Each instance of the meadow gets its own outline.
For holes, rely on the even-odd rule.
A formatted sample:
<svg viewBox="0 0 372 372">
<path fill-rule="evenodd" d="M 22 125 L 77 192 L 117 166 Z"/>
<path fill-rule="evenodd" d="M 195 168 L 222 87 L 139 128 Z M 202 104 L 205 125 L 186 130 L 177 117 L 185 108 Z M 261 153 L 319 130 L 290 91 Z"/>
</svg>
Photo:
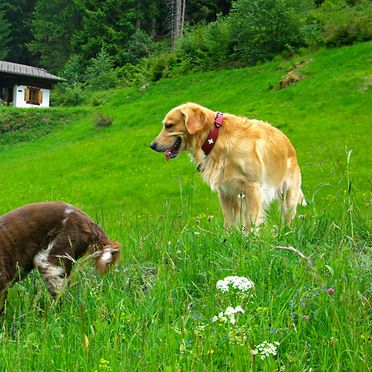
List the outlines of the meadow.
<svg viewBox="0 0 372 372">
<path fill-rule="evenodd" d="M 87 104 L 78 108 L 55 108 L 38 114 L 58 121 L 46 129 L 40 125 L 0 132 L 0 215 L 25 203 L 48 200 L 65 200 L 82 209 L 97 221 L 111 237 L 122 242 L 122 261 L 104 279 L 95 274 L 90 262 L 81 262 L 74 271 L 69 287 L 64 290 L 62 305 L 54 306 L 37 272 L 10 289 L 4 315 L 0 320 L 0 371 L 54 370 L 59 371 L 183 370 L 298 371 L 370 371 L 371 342 L 370 323 L 371 259 L 370 220 L 371 214 L 370 144 L 371 106 L 371 46 L 370 42 L 341 48 L 305 52 L 290 59 L 277 58 L 272 62 L 249 68 L 195 74 L 155 83 L 143 91 L 135 87 L 95 93 L 93 99 L 102 103 L 98 108 Z M 160 130 L 162 117 L 173 107 L 189 100 L 216 110 L 268 121 L 288 135 L 296 149 L 302 172 L 304 193 L 309 205 L 300 209 L 291 229 L 281 226 L 276 204 L 270 209 L 267 222 L 257 234 L 245 235 L 237 231 L 226 233 L 217 196 L 204 184 L 186 154 L 167 163 L 163 156 L 150 150 L 149 144 Z M 227 276 L 248 277 L 255 285 L 243 290 L 215 286 Z M 297 65 L 303 79 L 289 88 L 278 89 L 280 78 Z M 109 116 L 113 121 L 108 128 L 98 128 L 93 124 L 98 113 Z M 277 246 L 294 247 L 309 258 L 311 262 L 288 250 L 280 250 Z M 0 112 L 0 121 L 11 112 L 18 116 L 19 110 L 4 107 Z"/>
</svg>

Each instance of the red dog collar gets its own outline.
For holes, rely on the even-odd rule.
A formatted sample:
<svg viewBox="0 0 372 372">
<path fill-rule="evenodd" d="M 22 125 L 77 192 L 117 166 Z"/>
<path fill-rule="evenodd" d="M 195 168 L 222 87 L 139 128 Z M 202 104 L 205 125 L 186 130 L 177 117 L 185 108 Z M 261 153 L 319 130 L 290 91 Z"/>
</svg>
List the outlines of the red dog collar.
<svg viewBox="0 0 372 372">
<path fill-rule="evenodd" d="M 217 140 L 219 134 L 219 130 L 223 123 L 223 113 L 219 112 L 217 112 L 215 117 L 214 124 L 214 128 L 210 131 L 206 140 L 202 147 L 202 149 L 206 156 L 211 152 Z"/>
</svg>

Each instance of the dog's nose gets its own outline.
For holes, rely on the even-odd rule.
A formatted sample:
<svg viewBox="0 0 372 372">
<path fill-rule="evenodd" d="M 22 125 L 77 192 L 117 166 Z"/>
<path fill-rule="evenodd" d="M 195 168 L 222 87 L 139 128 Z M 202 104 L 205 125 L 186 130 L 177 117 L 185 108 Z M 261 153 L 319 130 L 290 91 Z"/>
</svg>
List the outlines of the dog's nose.
<svg viewBox="0 0 372 372">
<path fill-rule="evenodd" d="M 155 141 L 151 143 L 150 146 L 151 149 L 156 151 L 157 145 L 157 144 Z"/>
</svg>

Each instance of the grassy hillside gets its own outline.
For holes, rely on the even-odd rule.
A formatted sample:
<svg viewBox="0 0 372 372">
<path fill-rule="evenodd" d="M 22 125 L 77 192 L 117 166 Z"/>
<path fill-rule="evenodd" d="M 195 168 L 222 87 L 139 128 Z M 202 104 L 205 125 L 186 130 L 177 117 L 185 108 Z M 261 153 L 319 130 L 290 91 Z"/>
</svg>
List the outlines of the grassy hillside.
<svg viewBox="0 0 372 372">
<path fill-rule="evenodd" d="M 78 267 L 61 307 L 56 309 L 49 303 L 43 286 L 38 280 L 33 285 L 34 276 L 12 288 L 0 333 L 0 364 L 4 369 L 115 370 L 132 367 L 146 370 L 165 369 L 185 369 L 288 370 L 368 370 L 368 319 L 370 280 L 370 243 L 368 230 L 371 194 L 370 166 L 371 80 L 371 42 L 344 48 L 320 51 L 245 69 L 196 74 L 154 84 L 144 91 L 133 88 L 96 93 L 105 103 L 100 108 L 56 109 L 57 115 L 67 118 L 63 125 L 57 124 L 48 133 L 32 128 L 25 133 L 8 131 L 1 134 L 0 149 L 0 214 L 26 203 L 44 200 L 64 200 L 76 205 L 98 220 L 108 233 L 123 243 L 123 257 L 118 269 L 103 280 L 94 276 L 87 263 Z M 257 236 L 242 236 L 237 232 L 228 235 L 221 227 L 222 217 L 217 197 L 203 183 L 186 154 L 171 163 L 149 149 L 149 144 L 159 131 L 162 118 L 170 108 L 187 101 L 193 101 L 213 109 L 268 121 L 286 133 L 296 147 L 303 177 L 303 190 L 310 205 L 298 212 L 305 217 L 297 220 L 291 230 L 278 230 L 279 219 L 274 205 L 268 222 Z M 250 276 L 256 288 L 247 294 L 222 294 L 215 288 L 216 281 L 228 275 Z M 229 305 L 244 307 L 236 326 L 210 320 Z M 250 352 L 263 340 L 280 343 L 277 356 L 262 360 Z M 285 89 L 277 89 L 281 76 L 301 62 L 302 81 Z M 315 270 L 294 253 L 271 249 L 278 245 L 292 245 L 311 257 Z M 113 118 L 112 127 L 97 129 L 93 124 L 98 111 Z"/>
</svg>

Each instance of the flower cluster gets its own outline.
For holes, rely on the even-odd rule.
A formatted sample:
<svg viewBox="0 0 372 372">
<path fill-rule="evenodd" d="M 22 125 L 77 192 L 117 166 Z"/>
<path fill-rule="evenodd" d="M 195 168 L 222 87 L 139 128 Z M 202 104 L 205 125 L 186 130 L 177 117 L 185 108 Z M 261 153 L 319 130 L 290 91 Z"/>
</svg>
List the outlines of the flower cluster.
<svg viewBox="0 0 372 372">
<path fill-rule="evenodd" d="M 227 276 L 222 280 L 218 280 L 216 285 L 217 289 L 224 293 L 229 292 L 230 287 L 237 289 L 243 292 L 247 292 L 252 288 L 254 287 L 254 284 L 249 278 L 236 276 Z"/>
<path fill-rule="evenodd" d="M 235 314 L 241 313 L 244 314 L 244 310 L 241 306 L 237 306 L 236 308 L 230 306 L 226 308 L 225 312 L 220 312 L 216 317 L 215 315 L 212 319 L 212 323 L 213 322 L 219 321 L 224 323 L 228 321 L 232 324 L 234 325 L 236 322 Z"/>
<path fill-rule="evenodd" d="M 264 341 L 258 345 L 255 350 L 251 350 L 251 353 L 254 355 L 260 354 L 260 358 L 263 360 L 270 356 L 271 355 L 276 356 L 277 354 L 277 346 L 279 346 L 279 342 L 269 343 L 266 341 Z"/>
</svg>

